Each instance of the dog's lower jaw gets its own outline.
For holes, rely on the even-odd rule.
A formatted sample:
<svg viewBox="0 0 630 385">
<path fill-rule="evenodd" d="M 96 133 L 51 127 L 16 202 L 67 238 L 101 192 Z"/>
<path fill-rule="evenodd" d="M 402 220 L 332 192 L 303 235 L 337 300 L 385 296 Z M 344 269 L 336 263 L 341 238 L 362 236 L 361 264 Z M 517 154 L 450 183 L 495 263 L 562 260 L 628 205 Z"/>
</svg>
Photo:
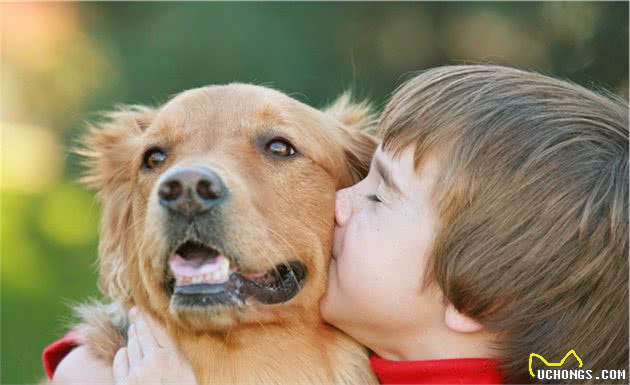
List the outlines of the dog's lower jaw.
<svg viewBox="0 0 630 385">
<path fill-rule="evenodd" d="M 185 311 L 174 309 L 170 310 L 171 317 L 180 328 L 193 331 L 197 334 L 206 332 L 215 333 L 226 333 L 236 325 L 238 321 L 234 314 L 239 309 L 232 308 L 208 307 L 210 308 L 201 307 L 196 308 L 190 308 Z"/>
</svg>

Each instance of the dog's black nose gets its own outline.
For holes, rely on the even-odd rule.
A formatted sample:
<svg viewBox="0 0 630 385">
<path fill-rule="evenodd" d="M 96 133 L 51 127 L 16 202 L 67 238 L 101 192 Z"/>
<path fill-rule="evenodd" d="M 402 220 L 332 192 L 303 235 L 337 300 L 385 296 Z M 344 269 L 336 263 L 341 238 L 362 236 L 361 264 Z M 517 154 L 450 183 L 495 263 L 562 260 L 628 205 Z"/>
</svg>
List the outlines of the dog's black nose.
<svg viewBox="0 0 630 385">
<path fill-rule="evenodd" d="M 158 191 L 159 200 L 161 205 L 190 219 L 197 215 L 204 213 L 221 201 L 225 195 L 226 191 L 225 185 L 219 176 L 214 172 L 204 167 L 188 167 L 173 169 L 166 174 L 159 186 Z"/>
</svg>

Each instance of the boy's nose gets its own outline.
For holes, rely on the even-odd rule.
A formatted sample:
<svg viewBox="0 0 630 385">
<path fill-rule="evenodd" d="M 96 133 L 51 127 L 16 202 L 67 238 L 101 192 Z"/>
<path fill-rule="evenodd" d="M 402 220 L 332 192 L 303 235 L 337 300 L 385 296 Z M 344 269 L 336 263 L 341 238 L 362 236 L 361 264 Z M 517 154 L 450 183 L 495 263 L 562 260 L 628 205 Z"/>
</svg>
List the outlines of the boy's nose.
<svg viewBox="0 0 630 385">
<path fill-rule="evenodd" d="M 335 220 L 337 225 L 341 227 L 345 226 L 351 214 L 352 209 L 351 206 L 351 202 L 348 198 L 347 189 L 340 190 L 336 193 L 335 216 Z"/>
</svg>

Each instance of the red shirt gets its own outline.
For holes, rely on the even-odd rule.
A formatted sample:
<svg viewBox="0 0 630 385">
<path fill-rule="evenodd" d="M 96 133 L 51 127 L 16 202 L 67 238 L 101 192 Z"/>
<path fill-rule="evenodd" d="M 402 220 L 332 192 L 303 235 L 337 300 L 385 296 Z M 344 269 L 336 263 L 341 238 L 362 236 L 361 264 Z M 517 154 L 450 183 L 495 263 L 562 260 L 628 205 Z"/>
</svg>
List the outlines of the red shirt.
<svg viewBox="0 0 630 385">
<path fill-rule="evenodd" d="M 371 366 L 382 384 L 501 384 L 502 380 L 496 360 L 483 358 L 471 358 L 413 361 L 392 361 L 383 359 L 373 353 L 370 358 Z M 62 338 L 56 341 L 45 348 L 42 355 L 43 365 L 48 377 L 52 379 L 54 372 L 61 361 L 77 344 L 77 337 L 75 332 L 71 331 Z"/>
<path fill-rule="evenodd" d="M 410 361 L 391 361 L 372 354 L 369 361 L 381 384 L 502 384 L 502 376 L 498 369 L 498 360 L 486 358 L 468 358 Z"/>
<path fill-rule="evenodd" d="M 43 350 L 42 359 L 43 365 L 47 375 L 51 380 L 57 367 L 61 361 L 72 349 L 78 345 L 76 332 L 70 331 L 62 338 L 49 345 Z"/>
</svg>

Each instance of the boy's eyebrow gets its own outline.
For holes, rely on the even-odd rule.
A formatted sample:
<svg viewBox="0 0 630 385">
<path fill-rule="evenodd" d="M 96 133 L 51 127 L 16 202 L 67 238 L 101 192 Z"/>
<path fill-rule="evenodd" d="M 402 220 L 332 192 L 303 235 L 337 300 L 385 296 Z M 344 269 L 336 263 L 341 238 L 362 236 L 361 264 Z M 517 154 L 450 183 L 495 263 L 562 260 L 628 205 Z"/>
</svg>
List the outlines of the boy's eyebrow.
<svg viewBox="0 0 630 385">
<path fill-rule="evenodd" d="M 401 190 L 392 177 L 391 170 L 383 163 L 379 157 L 375 156 L 374 159 L 374 163 L 376 170 L 383 180 L 387 188 L 393 192 L 402 196 L 404 195 Z"/>
</svg>

